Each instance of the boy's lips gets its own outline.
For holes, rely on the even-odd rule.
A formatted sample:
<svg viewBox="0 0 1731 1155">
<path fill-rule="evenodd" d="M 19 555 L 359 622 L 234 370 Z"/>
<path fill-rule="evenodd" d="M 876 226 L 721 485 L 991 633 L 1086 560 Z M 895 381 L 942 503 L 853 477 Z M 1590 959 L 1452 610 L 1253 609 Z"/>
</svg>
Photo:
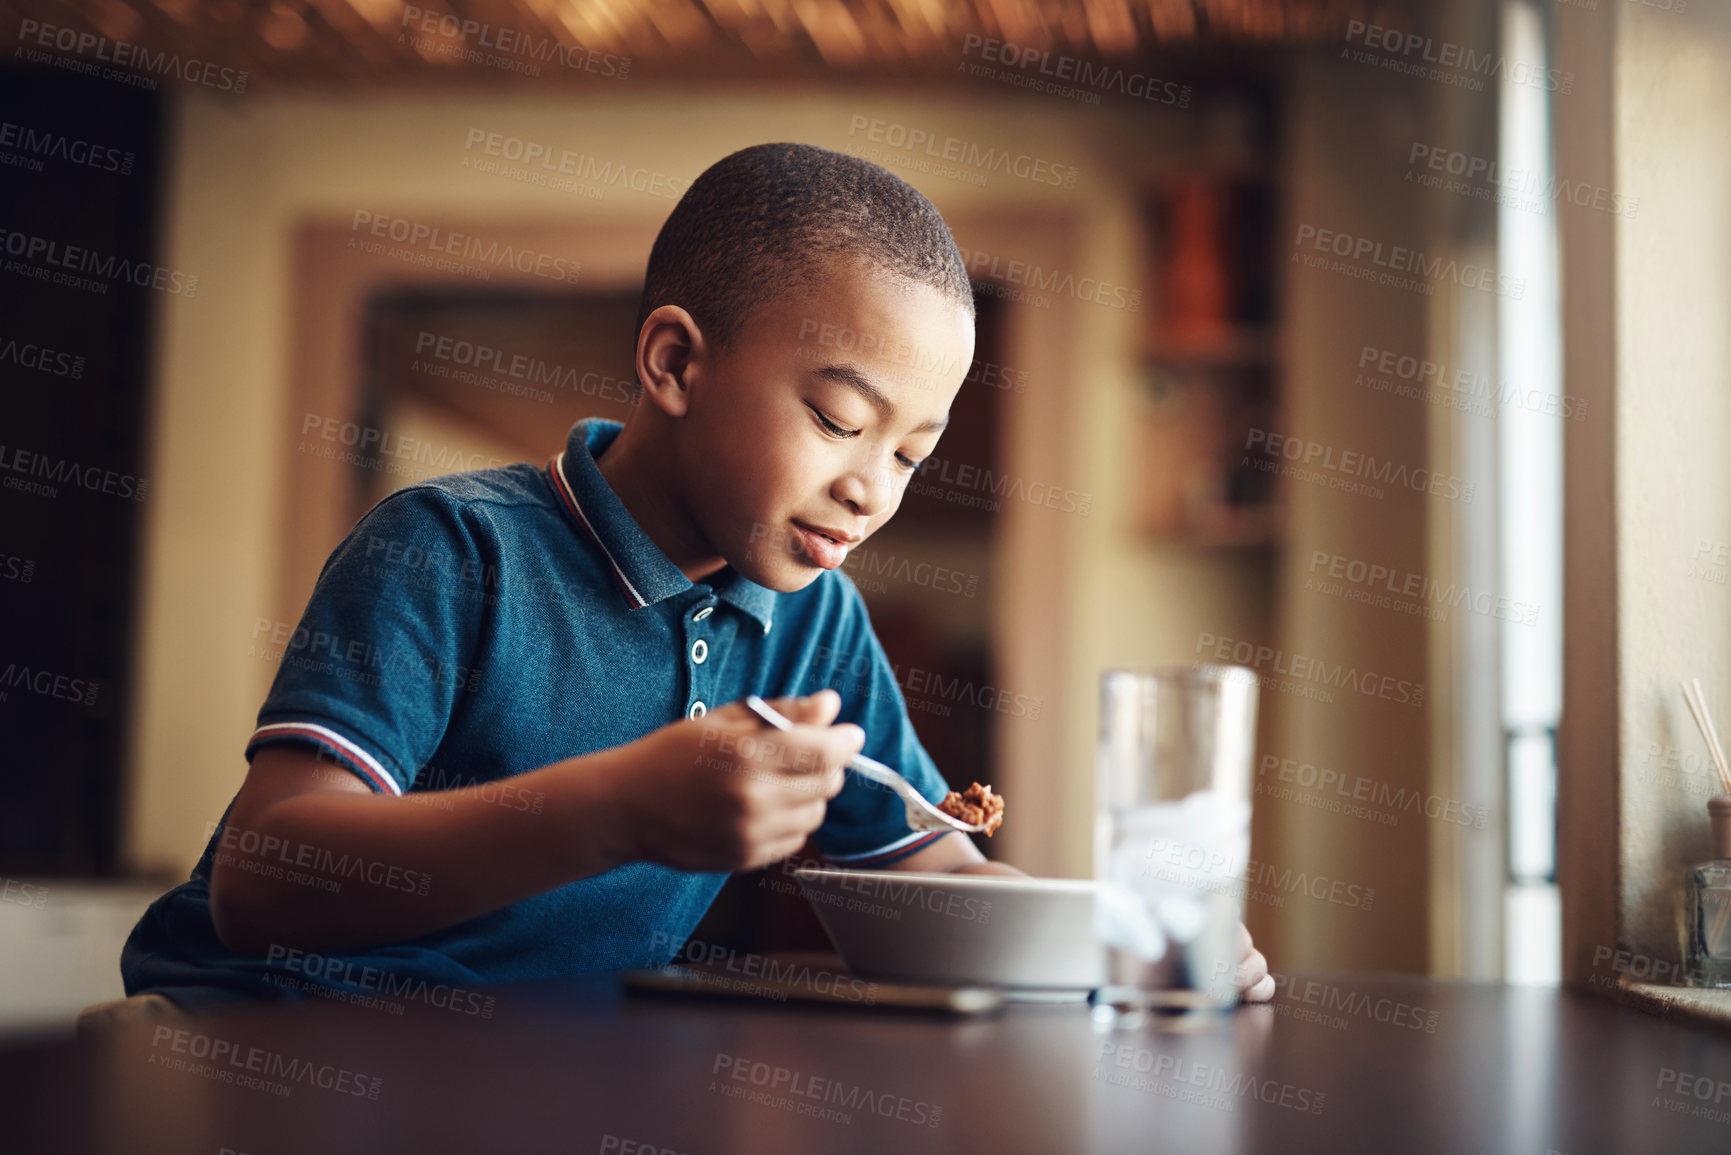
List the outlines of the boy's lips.
<svg viewBox="0 0 1731 1155">
<path fill-rule="evenodd" d="M 848 547 L 860 540 L 859 536 L 824 527 L 817 527 L 795 520 L 791 522 L 798 532 L 799 550 L 823 568 L 832 570 L 840 566 L 845 559 Z"/>
</svg>

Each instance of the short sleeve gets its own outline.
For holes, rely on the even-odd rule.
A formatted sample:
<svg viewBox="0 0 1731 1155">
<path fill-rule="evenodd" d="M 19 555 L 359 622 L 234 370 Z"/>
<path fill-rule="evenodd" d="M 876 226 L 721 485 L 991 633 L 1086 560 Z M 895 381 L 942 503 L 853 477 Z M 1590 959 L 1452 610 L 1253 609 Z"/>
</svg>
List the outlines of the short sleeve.
<svg viewBox="0 0 1731 1155">
<path fill-rule="evenodd" d="M 836 570 L 845 591 L 840 623 L 826 643 L 817 647 L 813 690 L 826 686 L 837 690 L 843 702 L 837 721 L 859 724 L 867 735 L 863 754 L 898 770 L 928 801 L 941 802 L 949 788 L 915 732 L 893 669 L 871 627 L 865 604 L 850 580 Z M 825 820 L 812 838 L 827 860 L 846 867 L 878 867 L 909 855 L 942 838 L 946 832 L 909 831 L 904 801 L 892 791 L 849 772 L 843 790 L 830 802 Z"/>
<path fill-rule="evenodd" d="M 424 484 L 390 494 L 364 515 L 326 562 L 297 626 L 261 619 L 254 626 L 254 648 L 280 664 L 244 754 L 249 761 L 261 746 L 282 743 L 306 744 L 353 770 L 376 791 L 396 795 L 406 792 L 440 743 L 461 694 L 474 689 L 481 675 L 474 663 L 486 604 L 475 577 L 497 564 L 496 540 L 486 523 L 448 493 Z"/>
</svg>

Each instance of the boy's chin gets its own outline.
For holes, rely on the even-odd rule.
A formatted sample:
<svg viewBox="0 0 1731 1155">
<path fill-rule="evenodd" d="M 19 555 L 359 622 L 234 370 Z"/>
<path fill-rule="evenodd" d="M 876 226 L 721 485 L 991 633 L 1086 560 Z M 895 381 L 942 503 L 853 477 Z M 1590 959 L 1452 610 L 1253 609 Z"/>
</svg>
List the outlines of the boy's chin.
<svg viewBox="0 0 1731 1155">
<path fill-rule="evenodd" d="M 737 563 L 733 568 L 743 576 L 757 584 L 778 593 L 792 593 L 802 590 L 814 582 L 825 570 L 814 564 L 802 564 L 793 558 L 779 558 L 766 565 L 760 560 Z"/>
</svg>

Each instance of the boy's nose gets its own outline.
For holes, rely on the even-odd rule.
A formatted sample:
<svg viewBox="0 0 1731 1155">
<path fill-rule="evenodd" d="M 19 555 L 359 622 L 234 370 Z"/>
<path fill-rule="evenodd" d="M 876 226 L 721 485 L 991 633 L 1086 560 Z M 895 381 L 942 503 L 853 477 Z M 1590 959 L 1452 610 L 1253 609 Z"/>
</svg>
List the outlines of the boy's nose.
<svg viewBox="0 0 1731 1155">
<path fill-rule="evenodd" d="M 883 472 L 854 471 L 840 476 L 832 488 L 832 495 L 863 517 L 874 517 L 886 509 L 893 493 L 892 482 Z"/>
</svg>

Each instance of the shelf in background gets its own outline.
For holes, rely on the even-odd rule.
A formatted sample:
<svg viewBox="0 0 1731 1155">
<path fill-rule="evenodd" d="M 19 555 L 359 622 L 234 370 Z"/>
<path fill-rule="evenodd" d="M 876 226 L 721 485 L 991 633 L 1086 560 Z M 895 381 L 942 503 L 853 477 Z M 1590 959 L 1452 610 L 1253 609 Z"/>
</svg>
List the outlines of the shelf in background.
<svg viewBox="0 0 1731 1155">
<path fill-rule="evenodd" d="M 1255 431 L 1279 428 L 1281 357 L 1276 290 L 1281 272 L 1273 257 L 1279 186 L 1268 167 L 1202 162 L 1146 177 L 1139 199 L 1153 307 L 1136 339 L 1140 380 L 1131 420 L 1134 529 L 1150 541 L 1216 549 L 1278 546 L 1283 536 L 1276 473 L 1248 455 Z"/>
<path fill-rule="evenodd" d="M 1247 328 L 1229 328 L 1213 334 L 1191 335 L 1153 334 L 1146 339 L 1139 359 L 1148 366 L 1276 365 L 1279 357 L 1278 335 L 1272 327 L 1251 327 Z"/>
</svg>

